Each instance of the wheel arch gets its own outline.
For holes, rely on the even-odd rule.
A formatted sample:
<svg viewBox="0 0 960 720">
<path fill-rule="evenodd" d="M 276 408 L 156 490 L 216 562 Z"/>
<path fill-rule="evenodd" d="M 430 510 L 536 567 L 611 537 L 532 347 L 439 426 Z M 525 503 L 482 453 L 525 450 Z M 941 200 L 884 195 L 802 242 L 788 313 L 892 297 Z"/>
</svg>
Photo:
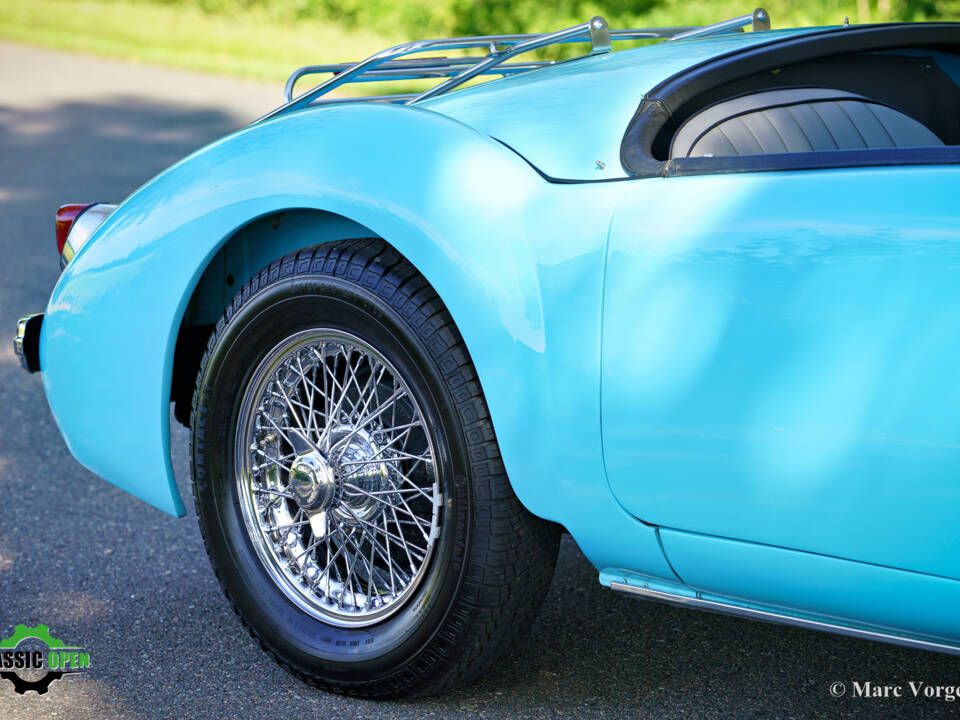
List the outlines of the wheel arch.
<svg viewBox="0 0 960 720">
<path fill-rule="evenodd" d="M 202 271 L 192 290 L 181 320 L 176 338 L 171 379 L 171 395 L 176 419 L 185 426 L 189 426 L 190 409 L 195 380 L 210 333 L 233 297 L 254 274 L 274 260 L 284 255 L 312 245 L 352 238 L 379 237 L 371 228 L 333 212 L 314 208 L 290 207 L 275 210 L 251 219 L 225 237 Z"/>
<path fill-rule="evenodd" d="M 309 246 L 354 238 L 379 238 L 409 262 L 433 288 L 450 313 L 459 330 L 467 324 L 476 329 L 482 316 L 476 294 L 485 291 L 466 268 L 454 261 L 455 248 L 424 233 L 426 228 L 412 224 L 395 211 L 384 213 L 381 208 L 324 195 L 291 204 L 284 204 L 279 197 L 269 199 L 274 205 L 229 228 L 211 248 L 206 261 L 185 288 L 176 327 L 166 346 L 170 358 L 164 372 L 177 420 L 187 425 L 196 375 L 213 326 L 219 321 L 232 299 L 252 276 L 275 260 Z M 169 420 L 164 430 L 165 458 L 172 462 Z M 479 312 L 466 314 L 463 308 L 475 307 Z M 488 339 L 495 331 L 492 327 L 483 333 Z M 482 386 L 486 375 L 478 368 Z M 494 314 L 490 319 L 496 324 L 500 319 Z"/>
</svg>

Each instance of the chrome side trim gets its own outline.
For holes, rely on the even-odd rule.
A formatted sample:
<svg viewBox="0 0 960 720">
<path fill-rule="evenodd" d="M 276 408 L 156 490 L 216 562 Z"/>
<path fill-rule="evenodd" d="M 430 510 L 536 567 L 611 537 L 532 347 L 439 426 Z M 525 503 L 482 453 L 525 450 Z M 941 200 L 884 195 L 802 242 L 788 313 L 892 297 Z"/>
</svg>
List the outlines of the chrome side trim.
<svg viewBox="0 0 960 720">
<path fill-rule="evenodd" d="M 717 601 L 674 594 L 614 581 L 610 583 L 611 589 L 640 596 L 646 599 L 677 606 L 693 608 L 773 623 L 789 625 L 903 646 L 951 654 L 960 655 L 960 646 L 920 639 L 878 631 L 858 628 L 804 618 Z"/>
</svg>

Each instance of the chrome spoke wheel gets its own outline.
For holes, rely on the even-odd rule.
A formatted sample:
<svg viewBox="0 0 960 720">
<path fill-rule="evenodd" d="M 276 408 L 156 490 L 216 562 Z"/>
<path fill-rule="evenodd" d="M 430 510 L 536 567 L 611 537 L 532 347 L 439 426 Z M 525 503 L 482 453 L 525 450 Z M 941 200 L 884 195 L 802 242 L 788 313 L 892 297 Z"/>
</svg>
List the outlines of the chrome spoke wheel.
<svg viewBox="0 0 960 720">
<path fill-rule="evenodd" d="M 271 578 L 290 600 L 314 617 L 339 626 L 370 625 L 392 615 L 408 600 L 426 572 L 439 532 L 442 497 L 433 439 L 414 394 L 392 364 L 373 348 L 356 337 L 337 330 L 317 329 L 293 334 L 266 354 L 243 393 L 236 434 L 236 482 L 244 524 L 259 557 Z"/>
<path fill-rule="evenodd" d="M 204 543 L 225 594 L 250 631 L 268 653 L 297 676 L 333 691 L 374 699 L 441 692 L 487 668 L 530 624 L 549 585 L 557 554 L 559 527 L 528 512 L 511 490 L 480 381 L 456 324 L 426 280 L 387 243 L 375 237 L 326 242 L 278 259 L 248 281 L 214 330 L 200 365 L 191 414 L 193 490 Z"/>
</svg>

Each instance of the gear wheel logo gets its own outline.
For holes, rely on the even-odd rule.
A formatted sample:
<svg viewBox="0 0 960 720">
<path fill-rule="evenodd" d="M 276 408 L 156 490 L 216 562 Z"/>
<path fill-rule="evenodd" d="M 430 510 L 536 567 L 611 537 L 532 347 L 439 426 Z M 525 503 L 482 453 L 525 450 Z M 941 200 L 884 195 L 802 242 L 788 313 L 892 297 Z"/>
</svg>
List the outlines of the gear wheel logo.
<svg viewBox="0 0 960 720">
<path fill-rule="evenodd" d="M 22 695 L 31 690 L 39 694 L 45 694 L 54 680 L 61 679 L 65 674 L 79 672 L 88 668 L 90 663 L 89 654 L 81 647 L 69 646 L 61 640 L 52 636 L 47 625 L 39 624 L 33 628 L 19 623 L 10 637 L 0 639 L 0 678 L 8 680 L 13 684 L 15 692 Z"/>
</svg>

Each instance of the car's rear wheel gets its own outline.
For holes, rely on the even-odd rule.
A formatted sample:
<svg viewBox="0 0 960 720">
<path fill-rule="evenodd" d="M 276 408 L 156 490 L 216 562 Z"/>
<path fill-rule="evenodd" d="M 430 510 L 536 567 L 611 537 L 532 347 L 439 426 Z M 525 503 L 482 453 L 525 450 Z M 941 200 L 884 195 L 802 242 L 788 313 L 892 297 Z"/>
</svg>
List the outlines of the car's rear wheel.
<svg viewBox="0 0 960 720">
<path fill-rule="evenodd" d="M 528 513 L 517 500 L 506 477 L 479 381 L 458 331 L 435 292 L 404 259 L 380 240 L 355 240 L 317 246 L 275 262 L 249 281 L 219 321 L 200 367 L 192 412 L 193 473 L 197 512 L 209 555 L 223 588 L 250 631 L 279 662 L 303 678 L 338 692 L 377 697 L 438 692 L 481 673 L 529 626 L 552 576 L 559 533 L 555 526 Z"/>
</svg>

